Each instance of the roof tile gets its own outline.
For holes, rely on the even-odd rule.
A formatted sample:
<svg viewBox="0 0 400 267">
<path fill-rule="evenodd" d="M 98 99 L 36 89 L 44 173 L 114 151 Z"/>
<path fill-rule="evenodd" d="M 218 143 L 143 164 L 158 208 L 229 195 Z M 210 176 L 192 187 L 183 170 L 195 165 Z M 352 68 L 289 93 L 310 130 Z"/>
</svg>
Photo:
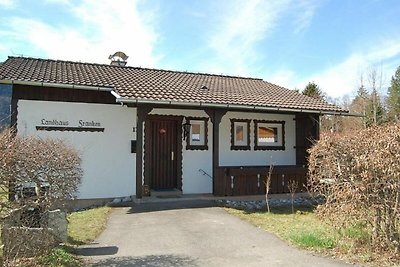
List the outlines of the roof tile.
<svg viewBox="0 0 400 267">
<path fill-rule="evenodd" d="M 171 101 L 186 103 L 199 102 L 213 104 L 241 105 L 312 110 L 330 112 L 349 112 L 341 108 L 323 101 L 305 96 L 299 93 L 265 81 L 261 79 L 239 77 L 163 70 L 132 67 L 124 67 L 99 64 L 17 57 L 9 57 L 0 67 L 0 80 L 27 81 L 35 82 L 84 85 L 99 87 L 112 87 L 121 97 L 142 100 Z"/>
</svg>

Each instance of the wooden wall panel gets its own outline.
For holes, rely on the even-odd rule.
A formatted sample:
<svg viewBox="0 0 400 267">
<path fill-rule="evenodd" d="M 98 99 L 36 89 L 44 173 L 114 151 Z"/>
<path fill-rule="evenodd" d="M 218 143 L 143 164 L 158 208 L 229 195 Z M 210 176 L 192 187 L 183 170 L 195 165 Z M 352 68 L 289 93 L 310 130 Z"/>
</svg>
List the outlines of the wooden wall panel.
<svg viewBox="0 0 400 267">
<path fill-rule="evenodd" d="M 110 92 L 106 91 L 87 90 L 75 89 L 62 88 L 48 87 L 35 86 L 21 85 L 13 85 L 13 96 L 12 96 L 14 100 L 18 99 L 33 100 L 52 101 L 73 102 L 96 103 L 113 104 L 117 104 L 114 96 Z"/>
<path fill-rule="evenodd" d="M 319 139 L 319 114 L 301 114 L 297 113 L 295 118 L 296 124 L 296 165 L 303 166 L 307 166 L 308 162 L 308 154 L 307 150 L 312 146 L 315 141 Z"/>
<path fill-rule="evenodd" d="M 231 167 L 220 167 L 216 173 L 215 180 L 216 190 L 214 191 L 214 195 L 219 196 L 230 196 L 253 195 L 258 195 L 265 194 L 265 182 L 268 174 L 269 168 L 265 167 L 237 167 L 233 166 Z M 270 194 L 276 194 L 289 193 L 288 184 L 289 180 L 294 180 L 298 182 L 298 187 L 297 192 L 305 192 L 306 190 L 304 186 L 306 183 L 306 169 L 302 167 L 290 166 L 275 166 L 271 177 Z M 233 179 L 233 188 L 232 185 L 232 177 Z M 257 178 L 259 174 L 260 179 Z"/>
</svg>

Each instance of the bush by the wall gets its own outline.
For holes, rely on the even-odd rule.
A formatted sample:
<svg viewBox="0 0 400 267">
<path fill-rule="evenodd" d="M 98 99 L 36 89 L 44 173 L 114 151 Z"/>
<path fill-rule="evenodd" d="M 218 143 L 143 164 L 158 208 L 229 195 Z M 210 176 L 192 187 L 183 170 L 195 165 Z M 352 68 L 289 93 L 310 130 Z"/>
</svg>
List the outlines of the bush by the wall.
<svg viewBox="0 0 400 267">
<path fill-rule="evenodd" d="M 17 229 L 26 227 L 43 228 L 49 227 L 47 219 L 50 209 L 62 208 L 66 201 L 74 198 L 83 174 L 79 153 L 73 148 L 60 140 L 34 137 L 21 137 L 14 134 L 11 129 L 0 132 L 0 218 L 3 230 L 7 232 L 7 227 L 21 227 Z M 20 257 L 33 255 L 24 255 L 24 247 L 13 246 L 12 253 L 4 253 L 5 256 L 16 256 Z M 40 240 L 44 244 L 55 244 L 50 240 Z M 33 251 L 49 251 L 40 244 L 41 248 Z M 12 235 L 2 235 L 3 244 L 9 242 L 3 238 Z M 27 235 L 20 240 L 27 241 L 31 235 Z"/>
<path fill-rule="evenodd" d="M 399 253 L 400 249 L 400 124 L 393 124 L 384 126 L 368 128 L 359 132 L 339 135 L 324 135 L 319 142 L 309 150 L 310 154 L 309 161 L 309 184 L 311 191 L 325 197 L 326 202 L 318 207 L 317 211 L 320 216 L 339 228 L 351 227 L 353 225 L 365 225 L 366 231 L 370 234 L 371 244 L 375 249 L 382 249 Z"/>
</svg>

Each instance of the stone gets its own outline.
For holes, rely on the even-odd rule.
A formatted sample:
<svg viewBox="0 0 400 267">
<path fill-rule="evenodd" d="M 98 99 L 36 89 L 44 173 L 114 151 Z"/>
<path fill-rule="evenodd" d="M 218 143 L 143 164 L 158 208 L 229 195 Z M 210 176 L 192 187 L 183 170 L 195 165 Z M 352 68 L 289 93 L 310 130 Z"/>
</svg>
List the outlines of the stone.
<svg viewBox="0 0 400 267">
<path fill-rule="evenodd" d="M 251 201 L 239 200 L 238 201 L 234 200 L 220 200 L 215 201 L 218 205 L 230 208 L 242 209 L 247 210 L 260 210 L 265 209 L 266 205 L 266 200 L 255 200 Z M 268 203 L 270 207 L 274 207 L 291 206 L 292 200 L 289 196 L 289 198 L 268 199 Z M 293 204 L 296 206 L 308 205 L 312 205 L 319 201 L 314 199 L 310 197 L 298 197 L 293 200 Z"/>
<path fill-rule="evenodd" d="M 122 201 L 123 202 L 130 202 L 132 200 L 130 196 L 126 197 L 124 197 Z"/>
<path fill-rule="evenodd" d="M 21 221 L 21 216 L 22 212 L 21 209 L 15 209 L 11 211 L 10 212 L 4 219 L 3 224 L 2 222 L 4 228 L 5 227 L 19 226 Z"/>
<path fill-rule="evenodd" d="M 121 202 L 121 199 L 120 198 L 116 198 L 114 199 L 113 199 L 112 203 L 116 204 Z"/>
<path fill-rule="evenodd" d="M 47 227 L 52 229 L 57 239 L 64 243 L 67 242 L 68 234 L 67 227 L 68 223 L 66 213 L 58 209 L 58 210 L 49 211 L 47 214 Z"/>
</svg>

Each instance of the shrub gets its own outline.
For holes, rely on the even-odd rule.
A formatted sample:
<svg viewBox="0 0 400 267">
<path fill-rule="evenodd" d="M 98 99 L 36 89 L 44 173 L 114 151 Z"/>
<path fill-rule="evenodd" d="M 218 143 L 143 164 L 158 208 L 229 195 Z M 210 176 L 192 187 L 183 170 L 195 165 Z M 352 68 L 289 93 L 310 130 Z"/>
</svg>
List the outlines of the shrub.
<svg viewBox="0 0 400 267">
<path fill-rule="evenodd" d="M 51 209 L 62 208 L 66 201 L 74 198 L 83 173 L 80 165 L 82 161 L 77 151 L 60 140 L 46 138 L 42 139 L 37 137 L 20 137 L 11 130 L 6 130 L 0 133 L 0 216 L 3 232 L 14 227 L 19 227 L 23 230 L 30 230 L 25 227 L 47 228 Z M 30 234 L 24 234 L 20 237 L 21 243 L 27 244 L 27 248 L 18 247 L 15 242 L 15 238 L 4 240 L 3 244 L 9 244 L 3 249 L 7 252 L 4 256 L 9 260 L 37 253 L 34 251 L 49 251 L 56 242 L 50 242 L 52 237 L 43 236 L 43 242 L 50 245 L 38 249 L 36 243 L 32 239 L 34 235 Z M 23 233 L 29 233 L 33 231 L 19 231 Z M 6 239 L 6 234 L 1 237 Z"/>
<path fill-rule="evenodd" d="M 2 196 L 0 203 L 2 210 L 2 216 L 7 215 L 7 211 L 16 208 L 35 208 L 40 206 L 41 209 L 54 208 L 58 208 L 62 206 L 66 200 L 74 198 L 83 173 L 80 166 L 81 160 L 77 151 L 60 140 L 56 140 L 47 138 L 43 139 L 36 137 L 23 137 L 15 136 L 11 130 L 0 133 L 0 189 Z M 8 194 L 11 201 L 8 201 Z"/>
<path fill-rule="evenodd" d="M 384 126 L 368 128 L 359 132 L 341 135 L 324 135 L 319 142 L 309 150 L 310 154 L 309 161 L 309 185 L 312 192 L 322 195 L 327 202 L 317 208 L 318 215 L 329 221 L 338 228 L 345 228 L 355 225 L 366 225 L 366 232 L 370 233 L 371 241 L 374 248 L 387 250 L 399 253 L 400 247 L 400 124 L 393 124 Z"/>
</svg>

